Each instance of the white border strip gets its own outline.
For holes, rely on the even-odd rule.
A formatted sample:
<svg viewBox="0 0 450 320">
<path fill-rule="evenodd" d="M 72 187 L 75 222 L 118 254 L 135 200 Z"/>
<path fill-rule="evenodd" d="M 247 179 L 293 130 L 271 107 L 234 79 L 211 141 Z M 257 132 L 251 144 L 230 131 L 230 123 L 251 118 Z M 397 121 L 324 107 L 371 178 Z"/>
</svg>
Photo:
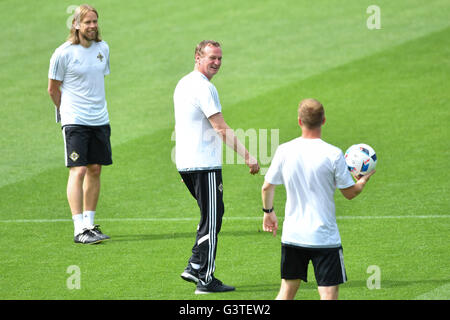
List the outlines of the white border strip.
<svg viewBox="0 0 450 320">
<path fill-rule="evenodd" d="M 355 219 L 370 219 L 368 220 L 375 219 L 419 219 L 440 218 L 450 218 L 450 215 L 446 214 L 442 215 L 407 215 L 401 216 L 403 215 L 397 216 L 338 216 L 337 218 L 338 220 Z"/>
<path fill-rule="evenodd" d="M 336 220 L 371 220 L 394 219 L 428 219 L 443 218 L 445 219 L 450 218 L 450 215 L 447 214 L 443 215 L 415 215 L 393 216 L 338 216 Z M 200 217 L 190 218 L 103 218 L 99 218 L 95 221 L 103 221 L 107 222 L 124 221 L 137 222 L 141 221 L 156 222 L 160 221 L 163 222 L 171 222 L 194 221 L 198 221 Z M 73 219 L 10 219 L 8 220 L 0 220 L 0 223 L 48 223 L 67 222 L 71 222 Z M 223 217 L 224 220 L 258 220 L 262 219 L 262 216 L 257 216 L 253 217 Z"/>
</svg>

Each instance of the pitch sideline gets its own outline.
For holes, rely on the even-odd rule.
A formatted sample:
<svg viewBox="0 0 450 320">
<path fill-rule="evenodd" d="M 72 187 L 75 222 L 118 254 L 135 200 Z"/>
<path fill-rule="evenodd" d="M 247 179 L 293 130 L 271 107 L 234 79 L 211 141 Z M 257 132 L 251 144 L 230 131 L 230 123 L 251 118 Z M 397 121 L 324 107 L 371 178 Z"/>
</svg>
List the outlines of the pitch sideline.
<svg viewBox="0 0 450 320">
<path fill-rule="evenodd" d="M 392 219 L 429 219 L 450 218 L 450 214 L 443 215 L 421 215 L 387 216 L 338 216 L 336 220 L 369 220 Z M 194 217 L 190 218 L 100 218 L 96 219 L 97 221 L 112 222 L 116 221 L 145 222 L 159 222 L 157 221 L 166 222 L 173 222 L 194 221 L 198 221 L 199 217 Z M 69 219 L 9 219 L 7 220 L 0 220 L 0 223 L 47 223 L 70 222 L 73 220 Z M 262 216 L 257 216 L 253 217 L 224 217 L 223 220 L 257 220 L 262 219 Z"/>
</svg>

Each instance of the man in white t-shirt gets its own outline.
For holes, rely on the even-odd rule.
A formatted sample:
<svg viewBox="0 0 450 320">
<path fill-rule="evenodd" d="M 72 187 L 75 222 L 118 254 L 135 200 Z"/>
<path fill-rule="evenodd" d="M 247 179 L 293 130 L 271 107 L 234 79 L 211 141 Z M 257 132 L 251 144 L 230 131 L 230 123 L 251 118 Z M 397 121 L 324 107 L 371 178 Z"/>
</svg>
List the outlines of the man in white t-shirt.
<svg viewBox="0 0 450 320">
<path fill-rule="evenodd" d="M 221 106 L 216 88 L 210 81 L 219 70 L 222 59 L 222 52 L 219 42 L 207 40 L 198 43 L 195 52 L 195 69 L 179 81 L 174 92 L 175 131 L 176 135 L 176 166 L 186 186 L 199 205 L 201 217 L 197 230 L 196 240 L 187 266 L 181 276 L 184 280 L 197 283 L 196 294 L 232 291 L 235 287 L 224 285 L 221 281 L 214 277 L 217 242 L 217 236 L 221 227 L 224 212 L 222 174 L 222 142 L 224 142 L 246 160 L 251 174 L 256 174 L 259 170 L 259 166 L 255 158 L 249 154 L 245 147 L 241 144 L 225 121 L 221 111 Z"/>
<path fill-rule="evenodd" d="M 321 129 L 325 121 L 324 108 L 320 102 L 314 99 L 306 99 L 300 102 L 298 113 L 298 121 L 302 131 L 302 136 L 283 144 L 278 147 L 266 176 L 262 189 L 262 196 L 264 216 L 263 221 L 263 230 L 275 234 L 278 228 L 277 218 L 273 206 L 275 186 L 283 184 L 286 189 L 285 219 L 283 224 L 282 243 L 281 273 L 282 283 L 277 299 L 293 299 L 299 287 L 301 280 L 307 281 L 308 262 L 312 260 L 319 293 L 321 299 L 338 299 L 338 285 L 346 282 L 346 278 L 341 241 L 335 214 L 334 193 L 337 187 L 347 199 L 352 199 L 360 193 L 374 171 L 368 175 L 360 177 L 355 183 L 348 169 L 341 150 L 336 147 L 321 140 Z"/>
<path fill-rule="evenodd" d="M 74 225 L 74 242 L 86 244 L 97 243 L 110 238 L 99 230 L 99 226 L 94 224 L 94 218 L 100 190 L 100 178 L 102 165 L 112 165 L 109 117 L 105 98 L 104 77 L 110 73 L 109 66 L 109 48 L 106 42 L 101 40 L 98 28 L 98 13 L 94 8 L 88 5 L 80 5 L 75 12 L 68 41 L 56 49 L 50 60 L 48 92 L 56 108 L 57 120 L 61 122 L 65 148 L 65 165 L 70 168 L 67 189 L 67 195 Z"/>
</svg>

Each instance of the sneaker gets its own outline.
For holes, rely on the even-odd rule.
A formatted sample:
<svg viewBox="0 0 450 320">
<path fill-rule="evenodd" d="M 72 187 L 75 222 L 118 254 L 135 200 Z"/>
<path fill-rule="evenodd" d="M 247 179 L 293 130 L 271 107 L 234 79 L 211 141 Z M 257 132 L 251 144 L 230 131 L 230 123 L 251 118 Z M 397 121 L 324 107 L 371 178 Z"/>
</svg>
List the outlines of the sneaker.
<svg viewBox="0 0 450 320">
<path fill-rule="evenodd" d="M 82 233 L 77 234 L 74 238 L 74 242 L 76 243 L 89 244 L 94 244 L 103 241 L 102 239 L 95 234 L 89 229 L 84 229 Z"/>
<path fill-rule="evenodd" d="M 90 231 L 102 240 L 106 240 L 110 239 L 110 237 L 102 233 L 99 227 L 101 226 L 97 225 L 94 225 L 93 227 L 89 228 Z"/>
<path fill-rule="evenodd" d="M 200 281 L 197 285 L 197 290 L 196 288 L 195 294 L 205 294 L 214 293 L 225 292 L 234 291 L 236 287 L 225 285 L 219 280 L 213 277 L 213 278 L 209 283 L 205 284 L 204 284 Z"/>
<path fill-rule="evenodd" d="M 199 281 L 198 276 L 198 271 L 192 268 L 190 264 L 188 264 L 188 265 L 185 269 L 181 275 L 181 278 L 185 280 L 185 281 L 192 282 L 196 284 L 198 284 Z"/>
</svg>

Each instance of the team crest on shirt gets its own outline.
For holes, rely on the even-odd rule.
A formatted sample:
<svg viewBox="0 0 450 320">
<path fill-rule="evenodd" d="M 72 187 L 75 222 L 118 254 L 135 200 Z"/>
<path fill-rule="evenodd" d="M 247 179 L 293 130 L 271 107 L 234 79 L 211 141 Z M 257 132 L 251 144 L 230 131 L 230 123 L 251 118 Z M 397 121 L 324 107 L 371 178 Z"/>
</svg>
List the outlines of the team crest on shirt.
<svg viewBox="0 0 450 320">
<path fill-rule="evenodd" d="M 79 154 L 75 151 L 74 151 L 70 154 L 69 158 L 74 162 L 76 162 L 79 158 Z"/>
<path fill-rule="evenodd" d="M 104 58 L 100 52 L 99 53 L 97 57 L 100 61 L 101 63 L 103 59 Z"/>
<path fill-rule="evenodd" d="M 223 186 L 221 182 L 218 187 L 219 190 L 222 194 L 223 192 Z"/>
</svg>

